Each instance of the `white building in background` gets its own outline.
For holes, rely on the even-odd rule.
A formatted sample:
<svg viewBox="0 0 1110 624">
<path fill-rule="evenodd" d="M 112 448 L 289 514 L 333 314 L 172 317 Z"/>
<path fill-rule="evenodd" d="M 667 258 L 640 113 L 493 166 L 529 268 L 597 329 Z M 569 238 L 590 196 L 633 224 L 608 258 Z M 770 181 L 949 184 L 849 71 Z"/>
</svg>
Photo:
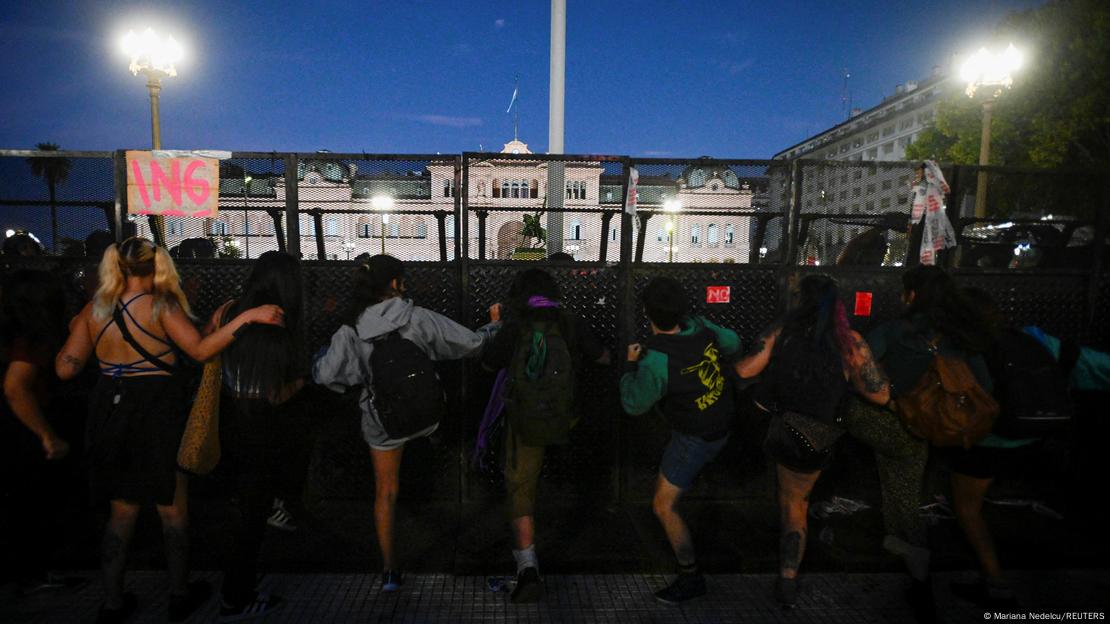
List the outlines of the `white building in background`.
<svg viewBox="0 0 1110 624">
<path fill-rule="evenodd" d="M 456 241 L 454 160 L 432 161 L 419 170 L 362 172 L 355 166 L 322 155 L 320 159 L 302 159 L 297 172 L 302 256 L 310 260 L 318 257 L 314 211 L 320 211 L 326 258 L 343 260 L 381 252 L 384 231 L 385 252 L 407 260 L 440 260 L 439 223 L 435 213 L 443 214 L 447 235 L 447 258 L 454 258 Z M 678 212 L 649 218 L 643 258 L 646 262 L 749 262 L 752 219 L 734 212 L 766 209 L 766 179 L 742 179 L 730 168 L 691 164 L 675 175 L 641 176 L 638 191 L 640 209 L 661 210 L 665 202 L 677 200 Z M 507 259 L 522 243 L 523 215 L 543 212 L 547 192 L 547 161 L 520 160 L 519 154 L 532 154 L 525 143 L 514 139 L 498 154 L 468 163 L 468 190 L 470 257 L 479 258 L 479 211 L 485 214 L 485 259 Z M 235 176 L 220 174 L 220 215 L 215 219 L 166 218 L 166 240 L 171 249 L 186 239 L 203 235 L 252 258 L 277 247 L 273 218 L 259 208 L 272 210 L 284 220 L 286 186 L 284 177 L 237 172 Z M 567 212 L 563 219 L 563 250 L 578 260 L 599 261 L 602 236 L 608 238 L 606 260 L 615 263 L 620 257 L 620 212 L 623 205 L 622 176 L 606 174 L 602 162 L 567 162 L 564 168 L 563 208 L 582 212 Z M 140 234 L 149 235 L 146 219 L 137 219 Z M 604 211 L 615 213 L 602 233 Z M 693 216 L 688 211 L 709 213 Z"/>
<path fill-rule="evenodd" d="M 921 131 L 933 123 L 938 105 L 958 84 L 935 67 L 932 74 L 923 81 L 910 81 L 896 86 L 894 93 L 872 108 L 865 110 L 853 109 L 849 119 L 776 153 L 773 158 L 779 160 L 805 159 L 831 161 L 847 161 L 855 167 L 815 166 L 803 168 L 801 207 L 803 213 L 830 213 L 850 215 L 875 215 L 893 212 L 909 213 L 910 187 L 914 171 L 912 164 L 863 166 L 867 163 L 891 163 L 904 161 L 906 148 L 916 140 Z M 846 242 L 864 228 L 857 226 L 824 222 L 827 227 L 816 227 L 810 233 L 807 253 L 821 262 L 833 261 Z"/>
</svg>

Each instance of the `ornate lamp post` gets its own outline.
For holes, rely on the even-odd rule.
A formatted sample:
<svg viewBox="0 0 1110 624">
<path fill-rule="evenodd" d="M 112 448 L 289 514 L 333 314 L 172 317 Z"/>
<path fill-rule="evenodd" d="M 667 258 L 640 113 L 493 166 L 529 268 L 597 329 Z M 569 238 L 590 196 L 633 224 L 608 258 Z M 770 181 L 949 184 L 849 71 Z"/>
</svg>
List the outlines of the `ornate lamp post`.
<svg viewBox="0 0 1110 624">
<path fill-rule="evenodd" d="M 673 264 L 674 238 L 674 232 L 676 225 L 676 218 L 682 207 L 681 203 L 676 199 L 666 199 L 663 205 L 664 212 L 669 214 L 668 220 L 665 225 L 668 236 L 668 262 Z"/>
<path fill-rule="evenodd" d="M 993 53 L 983 48 L 967 58 L 960 69 L 960 76 L 967 84 L 966 93 L 972 98 L 981 87 L 994 87 L 989 95 L 982 103 L 983 112 L 979 161 L 980 166 L 987 166 L 989 162 L 991 117 L 994 102 L 1002 92 L 1012 86 L 1012 74 L 1022 66 L 1023 56 L 1011 43 L 1002 53 Z M 977 180 L 975 218 L 986 218 L 987 173 L 980 169 Z"/>
<path fill-rule="evenodd" d="M 371 202 L 373 209 L 381 213 L 381 254 L 385 255 L 385 251 L 386 227 L 389 222 L 389 216 L 388 211 L 392 209 L 394 205 L 394 201 L 392 197 L 384 195 L 374 196 Z"/>
<path fill-rule="evenodd" d="M 183 47 L 171 36 L 161 38 L 152 28 L 147 28 L 140 35 L 130 29 L 121 42 L 122 49 L 130 58 L 129 69 L 133 75 L 143 74 L 146 78 L 151 103 L 152 149 L 161 150 L 159 107 L 159 100 L 162 78 L 177 76 L 175 65 L 183 56 Z M 164 219 L 160 216 L 152 216 L 151 225 L 156 242 L 165 245 L 164 230 Z"/>
<path fill-rule="evenodd" d="M 342 246 L 346 253 L 346 258 L 349 262 L 350 256 L 352 252 L 356 247 L 355 243 L 348 241 L 344 242 Z"/>
</svg>

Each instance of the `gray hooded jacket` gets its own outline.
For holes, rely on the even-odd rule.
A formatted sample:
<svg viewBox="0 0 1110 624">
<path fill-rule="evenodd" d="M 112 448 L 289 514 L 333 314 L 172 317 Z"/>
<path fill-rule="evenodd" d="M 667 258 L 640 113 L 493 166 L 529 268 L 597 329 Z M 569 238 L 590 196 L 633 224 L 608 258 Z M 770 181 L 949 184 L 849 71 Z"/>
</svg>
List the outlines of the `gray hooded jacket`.
<svg viewBox="0 0 1110 624">
<path fill-rule="evenodd" d="M 442 315 L 414 305 L 411 300 L 396 297 L 388 299 L 367 308 L 359 317 L 354 328 L 344 324 L 333 335 L 327 348 L 317 356 L 313 366 L 313 378 L 315 382 L 341 393 L 348 387 L 361 386 L 360 404 L 362 413 L 362 432 L 368 444 L 374 449 L 387 450 L 399 447 L 407 440 L 428 435 L 435 431 L 438 424 L 407 438 L 399 439 L 389 438 L 379 420 L 371 400 L 372 378 L 369 359 L 373 349 L 372 340 L 398 330 L 400 336 L 418 345 L 433 361 L 457 359 L 478 356 L 496 328 L 495 324 L 486 325 L 476 333 Z"/>
</svg>

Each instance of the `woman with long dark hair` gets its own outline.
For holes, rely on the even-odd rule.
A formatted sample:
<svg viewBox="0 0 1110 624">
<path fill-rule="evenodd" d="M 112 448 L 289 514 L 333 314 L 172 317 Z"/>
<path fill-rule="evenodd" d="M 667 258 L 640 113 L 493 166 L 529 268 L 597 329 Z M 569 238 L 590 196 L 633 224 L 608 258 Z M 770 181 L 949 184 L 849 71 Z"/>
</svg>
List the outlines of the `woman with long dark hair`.
<svg viewBox="0 0 1110 624">
<path fill-rule="evenodd" d="M 468 329 L 442 315 L 415 305 L 406 295 L 407 288 L 405 267 L 401 261 L 389 255 L 375 255 L 355 270 L 351 304 L 344 324 L 333 335 L 327 348 L 317 358 L 313 366 L 313 379 L 339 393 L 350 387 L 360 387 L 361 425 L 363 437 L 369 446 L 375 477 L 375 525 L 383 562 L 382 592 L 398 591 L 404 580 L 394 548 L 396 500 L 399 492 L 399 472 L 404 446 L 408 441 L 432 435 L 438 427 L 438 422 L 409 435 L 392 437 L 384 425 L 375 398 L 386 389 L 375 387 L 371 361 L 378 341 L 393 338 L 411 342 L 431 361 L 457 359 L 480 354 L 486 337 Z"/>
<path fill-rule="evenodd" d="M 751 352 L 736 364 L 740 377 L 750 378 L 763 373 L 763 382 L 756 394 L 757 406 L 772 414 L 764 447 L 777 463 L 778 497 L 781 526 L 780 553 L 780 573 L 776 586 L 776 597 L 784 607 L 794 606 L 798 590 L 797 576 L 806 547 L 808 498 L 813 486 L 830 459 L 832 447 L 844 432 L 838 416 L 838 405 L 850 387 L 872 403 L 883 404 L 889 400 L 889 384 L 862 337 L 848 326 L 847 316 L 834 281 L 825 275 L 811 275 L 802 279 L 798 286 L 795 304 L 779 324 L 763 334 Z"/>
<path fill-rule="evenodd" d="M 939 353 L 965 358 L 979 382 L 989 390 L 990 380 L 983 358 L 977 355 L 989 342 L 988 327 L 948 274 L 939 267 L 920 265 L 902 274 L 902 300 L 905 307 L 900 317 L 879 326 L 868 334 L 867 340 L 875 357 L 889 376 L 891 403 L 877 406 L 861 400 L 850 400 L 845 412 L 844 423 L 850 435 L 874 450 L 882 493 L 882 512 L 886 534 L 882 546 L 903 560 L 910 578 L 907 600 L 919 619 L 926 621 L 935 617 L 935 604 L 930 576 L 930 554 L 925 523 L 920 514 L 921 496 L 929 450 L 928 443 L 909 432 L 894 411 L 898 398 L 913 389 L 934 358 L 930 342 L 936 340 Z"/>
<path fill-rule="evenodd" d="M 51 398 L 58 388 L 52 360 L 65 336 L 65 298 L 61 281 L 46 271 L 20 270 L 8 276 L 0 290 L 0 370 L 3 376 L 4 400 L 0 404 L 0 494 L 3 511 L 0 520 L 0 542 L 6 554 L 1 582 L 16 581 L 27 591 L 57 586 L 49 571 L 56 539 L 51 537 L 65 493 L 58 464 L 70 453 L 70 443 L 61 435 Z"/>
<path fill-rule="evenodd" d="M 90 400 L 87 453 L 94 496 L 110 501 L 111 510 L 102 548 L 102 569 L 107 596 L 98 621 L 111 622 L 124 621 L 136 608 L 135 595 L 122 593 L 127 550 L 140 509 L 144 504 L 154 504 L 161 519 L 170 579 L 169 616 L 172 622 L 186 618 L 210 593 L 206 584 L 187 582 L 187 479 L 175 463 L 189 405 L 177 368 L 180 352 L 200 362 L 211 358 L 231 344 L 239 330 L 251 323 L 282 324 L 282 309 L 275 305 L 262 305 L 243 312 L 203 339 L 193 324 L 189 304 L 180 287 L 178 273 L 168 253 L 147 239 L 134 237 L 107 248 L 99 267 L 99 286 L 94 298 L 70 324 L 71 333 L 54 364 L 62 380 L 77 376 L 92 355 L 98 361 L 101 374 Z"/>
<path fill-rule="evenodd" d="M 214 332 L 243 312 L 262 305 L 275 305 L 285 312 L 283 326 L 257 325 L 242 330 L 237 340 L 226 349 L 222 357 L 223 377 L 220 428 L 222 468 L 235 476 L 237 514 L 231 533 L 230 547 L 226 553 L 220 617 L 226 620 L 260 616 L 277 607 L 281 601 L 279 597 L 257 592 L 255 588 L 257 561 L 266 525 L 278 487 L 286 473 L 284 463 L 298 433 L 293 431 L 297 407 L 292 401 L 302 387 L 308 371 L 303 334 L 303 286 L 299 261 L 287 254 L 270 250 L 256 260 L 238 298 L 228 301 L 215 312 L 206 332 Z"/>
</svg>

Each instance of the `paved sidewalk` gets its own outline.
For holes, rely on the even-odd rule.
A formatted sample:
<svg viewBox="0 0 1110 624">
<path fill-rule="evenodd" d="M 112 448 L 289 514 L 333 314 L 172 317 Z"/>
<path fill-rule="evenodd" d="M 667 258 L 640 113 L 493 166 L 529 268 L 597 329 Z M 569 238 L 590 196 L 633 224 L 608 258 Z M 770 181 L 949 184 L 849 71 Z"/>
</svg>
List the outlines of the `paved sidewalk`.
<svg viewBox="0 0 1110 624">
<path fill-rule="evenodd" d="M 263 588 L 287 598 L 284 607 L 261 621 L 270 624 L 282 622 L 401 622 L 406 623 L 553 622 L 634 624 L 674 622 L 716 624 L 736 622 L 843 623 L 913 622 L 903 599 L 905 578 L 897 574 L 815 574 L 803 576 L 803 594 L 797 609 L 782 611 L 771 598 L 773 575 L 712 575 L 709 579 L 710 594 L 683 607 L 669 607 L 655 602 L 651 594 L 668 580 L 662 575 L 619 574 L 607 575 L 552 575 L 546 577 L 546 599 L 539 605 L 518 606 L 507 603 L 507 594 L 488 591 L 485 577 L 432 574 L 410 576 L 400 593 L 380 594 L 376 576 L 357 574 L 273 574 L 263 579 Z M 1110 570 L 1031 571 L 1014 575 L 1025 613 L 1094 611 L 1106 614 L 1110 601 Z M 0 603 L 0 621 L 12 623 L 51 622 L 93 622 L 102 595 L 95 581 L 78 590 L 19 599 L 5 598 Z M 138 594 L 140 610 L 132 622 L 165 622 L 166 597 L 164 572 L 134 572 L 128 576 L 128 589 Z M 935 579 L 939 609 L 945 622 L 983 622 L 983 610 L 954 599 L 946 588 L 950 580 L 966 578 L 968 573 L 941 573 Z M 210 622 L 216 619 L 217 601 L 213 598 L 189 622 Z M 215 583 L 220 579 L 216 572 L 199 575 Z"/>
</svg>

